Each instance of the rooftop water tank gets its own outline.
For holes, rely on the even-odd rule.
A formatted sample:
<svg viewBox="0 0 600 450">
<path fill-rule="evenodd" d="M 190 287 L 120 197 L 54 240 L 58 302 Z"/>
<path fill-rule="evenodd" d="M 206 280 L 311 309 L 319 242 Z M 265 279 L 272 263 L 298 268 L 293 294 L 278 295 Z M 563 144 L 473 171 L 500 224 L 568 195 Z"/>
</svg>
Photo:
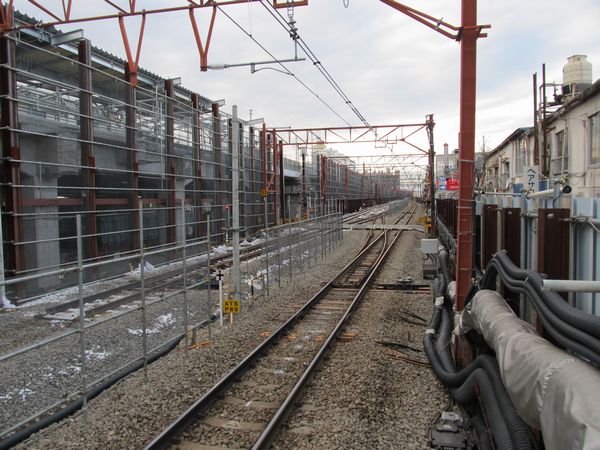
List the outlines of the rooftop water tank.
<svg viewBox="0 0 600 450">
<path fill-rule="evenodd" d="M 592 71 L 592 64 L 586 59 L 586 55 L 574 55 L 567 58 L 568 60 L 567 64 L 563 67 L 563 93 L 572 95 L 578 92 L 581 92 L 593 84 Z"/>
</svg>

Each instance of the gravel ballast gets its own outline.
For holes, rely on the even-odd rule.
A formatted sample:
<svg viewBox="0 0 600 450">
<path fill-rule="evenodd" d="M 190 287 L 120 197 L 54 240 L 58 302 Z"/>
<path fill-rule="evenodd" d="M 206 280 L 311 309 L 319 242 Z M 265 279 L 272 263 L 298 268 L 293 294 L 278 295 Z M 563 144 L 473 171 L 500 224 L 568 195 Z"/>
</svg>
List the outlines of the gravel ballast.
<svg viewBox="0 0 600 450">
<path fill-rule="evenodd" d="M 338 344 L 305 394 L 301 407 L 292 415 L 275 448 L 427 448 L 426 433 L 430 423 L 447 402 L 447 396 L 429 369 L 412 365 L 389 356 L 377 341 L 398 341 L 419 349 L 425 327 L 407 323 L 402 310 L 409 310 L 428 319 L 432 311 L 429 295 L 371 291 L 350 321 L 346 331 L 356 334 L 352 340 Z M 280 326 L 295 310 L 321 288 L 356 253 L 366 236 L 366 231 L 346 231 L 344 235 L 344 243 L 307 267 L 290 282 L 282 275 L 281 289 L 272 283 L 269 298 L 256 297 L 251 308 L 246 309 L 234 325 L 212 326 L 210 338 L 207 330 L 200 330 L 197 341 L 207 341 L 207 345 L 189 351 L 187 358 L 181 347 L 148 367 L 144 382 L 144 371 L 140 370 L 115 385 L 90 402 L 87 408 L 31 437 L 20 448 L 49 449 L 103 449 L 107 448 L 142 449 L 149 441 L 264 339 L 264 335 Z M 379 277 L 379 282 L 394 282 L 399 276 L 420 279 L 420 261 L 419 240 L 423 235 L 413 231 L 404 234 Z M 108 328 L 105 333 L 119 339 L 126 339 Z M 415 352 L 414 357 L 424 359 L 422 353 Z"/>
</svg>

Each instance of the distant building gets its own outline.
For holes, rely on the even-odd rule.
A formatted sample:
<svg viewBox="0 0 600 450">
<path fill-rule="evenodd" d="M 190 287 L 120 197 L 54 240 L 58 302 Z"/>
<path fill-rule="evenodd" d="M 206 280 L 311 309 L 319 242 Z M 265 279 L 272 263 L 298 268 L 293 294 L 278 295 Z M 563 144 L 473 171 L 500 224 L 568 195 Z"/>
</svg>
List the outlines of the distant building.
<svg viewBox="0 0 600 450">
<path fill-rule="evenodd" d="M 458 185 L 458 148 L 451 152 L 448 151 L 448 144 L 444 144 L 444 149 L 442 154 L 437 154 L 435 158 L 435 170 L 436 192 L 436 197 L 450 197 L 455 196 Z"/>
<path fill-rule="evenodd" d="M 565 75 L 562 87 L 562 94 L 555 97 L 554 101 L 548 104 L 546 119 L 538 122 L 537 130 L 533 127 L 518 128 L 491 152 L 487 154 L 479 184 L 479 188 L 489 192 L 520 192 L 528 187 L 530 180 L 526 173 L 536 171 L 541 182 L 533 189 L 537 190 L 549 187 L 553 181 L 560 181 L 571 186 L 574 196 L 600 197 L 600 79 L 591 84 L 591 66 L 580 54 L 570 58 L 563 71 Z M 578 80 L 569 74 L 569 65 L 573 63 L 574 59 L 579 64 L 586 63 L 584 78 Z"/>
<path fill-rule="evenodd" d="M 515 130 L 499 145 L 490 152 L 486 154 L 483 175 L 480 180 L 480 188 L 487 192 L 521 192 L 524 181 L 524 167 L 532 164 L 533 136 L 533 127 L 523 127 Z"/>
</svg>

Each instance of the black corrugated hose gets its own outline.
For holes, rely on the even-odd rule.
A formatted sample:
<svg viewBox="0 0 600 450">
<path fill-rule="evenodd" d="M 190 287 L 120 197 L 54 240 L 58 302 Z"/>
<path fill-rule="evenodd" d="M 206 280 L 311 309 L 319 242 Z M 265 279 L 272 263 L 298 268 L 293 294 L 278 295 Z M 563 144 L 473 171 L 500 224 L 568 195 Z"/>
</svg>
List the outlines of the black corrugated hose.
<svg viewBox="0 0 600 450">
<path fill-rule="evenodd" d="M 469 393 L 464 389 L 467 379 L 474 376 L 475 371 L 480 373 L 471 381 L 478 384 L 482 390 L 480 383 L 490 387 L 492 391 L 491 395 L 495 400 L 490 408 L 497 410 L 508 428 L 514 448 L 523 450 L 533 448 L 534 439 L 531 435 L 531 430 L 518 414 L 502 382 L 497 363 L 495 359 L 488 355 L 480 355 L 468 366 L 457 372 L 450 350 L 451 334 L 451 317 L 447 307 L 436 307 L 440 312 L 441 321 L 436 334 L 437 338 L 434 344 L 432 333 L 427 334 L 424 339 L 424 348 L 428 358 L 437 376 L 446 385 L 452 389 L 456 390 L 456 394 L 463 398 L 454 397 L 459 401 L 466 403 L 473 400 L 474 393 Z"/>
<path fill-rule="evenodd" d="M 527 299 L 534 307 L 546 331 L 560 345 L 600 367 L 600 317 L 588 314 L 573 307 L 563 300 L 556 292 L 542 290 L 542 278 L 537 272 L 521 269 L 514 265 L 505 251 L 499 251 L 489 263 L 484 276 L 480 281 L 479 289 L 495 289 L 496 279 L 498 274 L 506 286 L 513 291 L 524 294 Z M 475 292 L 471 291 L 467 297 L 466 304 L 472 299 Z"/>
<path fill-rule="evenodd" d="M 505 250 L 497 252 L 493 259 L 504 267 L 508 275 L 513 278 L 525 281 L 533 286 L 540 296 L 544 299 L 545 303 L 553 313 L 560 317 L 566 322 L 573 326 L 600 340 L 600 317 L 585 312 L 573 307 L 565 301 L 560 295 L 553 291 L 544 291 L 542 278 L 538 272 L 522 269 L 515 265 L 508 256 Z"/>
<path fill-rule="evenodd" d="M 479 413 L 470 414 L 470 419 L 478 439 L 479 450 L 494 450 L 492 444 L 490 435 L 484 420 Z"/>
<path fill-rule="evenodd" d="M 452 328 L 450 305 L 444 290 L 449 283 L 448 262 L 448 256 L 446 250 L 439 250 L 440 275 L 434 281 L 434 295 L 437 300 L 428 331 L 424 338 L 424 348 L 436 376 L 446 385 L 451 388 L 451 393 L 456 400 L 463 404 L 467 404 L 476 400 L 475 386 L 479 388 L 481 398 L 491 422 L 492 431 L 497 445 L 503 449 L 515 448 L 521 450 L 536 448 L 537 444 L 531 433 L 530 429 L 517 413 L 501 380 L 497 361 L 488 355 L 480 355 L 467 367 L 457 373 L 450 349 Z M 485 436 L 480 436 L 483 428 L 479 427 L 476 432 L 486 448 Z"/>
</svg>

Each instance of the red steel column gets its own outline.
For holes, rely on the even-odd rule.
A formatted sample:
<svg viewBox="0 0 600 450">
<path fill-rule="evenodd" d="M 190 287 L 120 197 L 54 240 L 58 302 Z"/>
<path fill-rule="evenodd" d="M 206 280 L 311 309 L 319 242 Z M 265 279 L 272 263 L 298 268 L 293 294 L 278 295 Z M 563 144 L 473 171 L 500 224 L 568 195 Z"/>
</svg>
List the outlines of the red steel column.
<svg viewBox="0 0 600 450">
<path fill-rule="evenodd" d="M 322 154 L 320 157 L 320 174 L 321 172 L 320 180 L 321 178 L 320 188 L 322 211 L 321 215 L 325 215 L 326 193 L 326 169 L 325 167 L 326 163 L 326 159 Z"/>
<path fill-rule="evenodd" d="M 166 174 L 168 182 L 167 193 L 167 199 L 166 203 L 167 211 L 168 243 L 177 243 L 176 208 L 177 208 L 176 195 L 176 171 L 174 141 L 174 87 L 173 80 L 165 80 L 165 89 L 167 98 L 166 117 L 166 130 L 165 137 L 167 160 Z"/>
<path fill-rule="evenodd" d="M 16 131 L 19 127 L 18 120 L 17 79 L 14 69 L 16 60 L 16 43 L 8 37 L 1 37 L 0 42 L 0 61 L 2 65 L 0 72 L 0 105 L 1 109 L 0 120 L 2 127 L 0 133 L 2 144 L 2 155 L 4 159 L 0 176 L 5 186 L 2 190 L 3 212 L 5 216 L 2 221 L 4 243 L 7 248 L 5 263 L 5 269 L 13 275 L 25 269 L 25 261 L 24 246 L 19 244 L 23 241 L 24 234 L 22 216 L 22 204 L 20 186 L 21 181 L 20 163 L 14 160 L 21 160 L 19 137 Z M 6 12 L 10 6 L 6 6 Z"/>
<path fill-rule="evenodd" d="M 361 175 L 360 176 L 360 184 L 361 184 L 360 188 L 361 192 L 360 191 L 361 199 L 361 206 L 365 204 L 364 187 L 364 185 L 366 169 L 365 163 L 363 163 L 363 171 Z"/>
<path fill-rule="evenodd" d="M 91 49 L 91 44 L 89 40 L 85 39 L 80 41 L 78 45 L 79 75 L 80 90 L 79 94 L 80 124 L 80 141 L 81 185 L 88 188 L 82 203 L 84 208 L 83 223 L 87 226 L 83 233 L 90 236 L 83 239 L 84 245 L 84 257 L 98 258 L 98 245 L 96 207 L 96 191 L 95 160 L 93 126 L 93 117 L 92 103 L 93 99 L 92 90 Z"/>
<path fill-rule="evenodd" d="M 193 197 L 194 219 L 196 223 L 195 228 L 195 237 L 200 238 L 206 236 L 206 226 L 202 219 L 203 203 L 203 195 L 204 191 L 203 187 L 202 170 L 202 151 L 200 143 L 201 139 L 201 119 L 200 121 L 201 100 L 199 94 L 195 93 L 191 95 L 192 110 L 192 124 L 193 168 Z"/>
<path fill-rule="evenodd" d="M 278 175 L 277 177 L 278 168 L 276 132 L 274 128 L 271 132 L 271 137 L 272 161 L 273 186 L 274 194 L 273 198 L 274 218 L 274 224 L 279 226 L 280 220 L 279 206 L 278 199 Z"/>
<path fill-rule="evenodd" d="M 344 212 L 347 212 L 348 208 L 348 173 L 349 171 L 348 166 L 343 166 L 345 167 L 344 182 Z"/>
<path fill-rule="evenodd" d="M 279 172 L 280 180 L 279 178 L 280 200 L 280 212 L 281 222 L 285 224 L 286 216 L 286 209 L 285 184 L 284 168 L 283 151 L 283 142 L 280 140 L 278 143 L 277 150 L 279 157 Z"/>
<path fill-rule="evenodd" d="M 261 160 L 262 182 L 262 189 L 268 190 L 267 158 L 267 137 L 269 136 L 266 129 L 266 125 L 267 124 L 263 123 L 262 131 L 260 133 L 260 144 Z M 268 218 L 268 191 L 266 195 L 267 201 L 266 205 L 264 202 L 262 207 L 263 211 L 263 215 Z"/>
<path fill-rule="evenodd" d="M 213 127 L 213 137 L 214 165 L 215 169 L 214 174 L 215 179 L 214 183 L 216 194 L 214 199 L 215 203 L 212 204 L 213 208 L 211 210 L 211 220 L 215 227 L 217 239 L 221 239 L 221 235 L 224 225 L 222 222 L 223 216 L 222 185 L 221 149 L 222 144 L 221 139 L 221 123 L 220 108 L 218 103 L 212 103 Z"/>
<path fill-rule="evenodd" d="M 252 233 L 252 229 L 257 226 L 256 220 L 258 216 L 257 206 L 256 204 L 255 197 L 258 192 L 255 188 L 259 185 L 256 181 L 256 177 L 257 169 L 256 171 L 255 138 L 255 128 L 251 126 L 248 131 L 248 146 L 250 162 L 249 173 L 249 183 L 244 183 L 244 195 L 247 201 L 248 192 L 247 191 L 248 185 L 250 190 L 250 196 L 251 202 L 248 211 L 251 218 L 246 218 L 246 236 Z"/>
<path fill-rule="evenodd" d="M 457 256 L 456 272 L 457 288 L 456 308 L 461 311 L 464 307 L 465 298 L 470 287 L 473 262 L 473 192 L 476 106 L 476 53 L 478 33 L 477 26 L 477 0 L 462 0 L 461 70 L 460 93 L 460 123 L 459 146 L 459 178 L 458 211 Z"/>
<path fill-rule="evenodd" d="M 133 251 L 139 249 L 140 241 L 140 236 L 139 231 L 140 227 L 140 223 L 138 210 L 140 202 L 139 194 L 139 168 L 137 138 L 137 92 L 136 88 L 132 83 L 135 75 L 129 71 L 129 66 L 126 62 L 125 67 L 125 79 L 130 84 L 126 84 L 125 103 L 126 129 L 125 133 L 128 156 L 128 163 L 127 167 L 130 171 L 129 176 L 129 184 L 130 192 L 128 196 L 128 208 L 131 210 L 130 215 L 133 230 L 130 241 L 130 247 Z"/>
</svg>

